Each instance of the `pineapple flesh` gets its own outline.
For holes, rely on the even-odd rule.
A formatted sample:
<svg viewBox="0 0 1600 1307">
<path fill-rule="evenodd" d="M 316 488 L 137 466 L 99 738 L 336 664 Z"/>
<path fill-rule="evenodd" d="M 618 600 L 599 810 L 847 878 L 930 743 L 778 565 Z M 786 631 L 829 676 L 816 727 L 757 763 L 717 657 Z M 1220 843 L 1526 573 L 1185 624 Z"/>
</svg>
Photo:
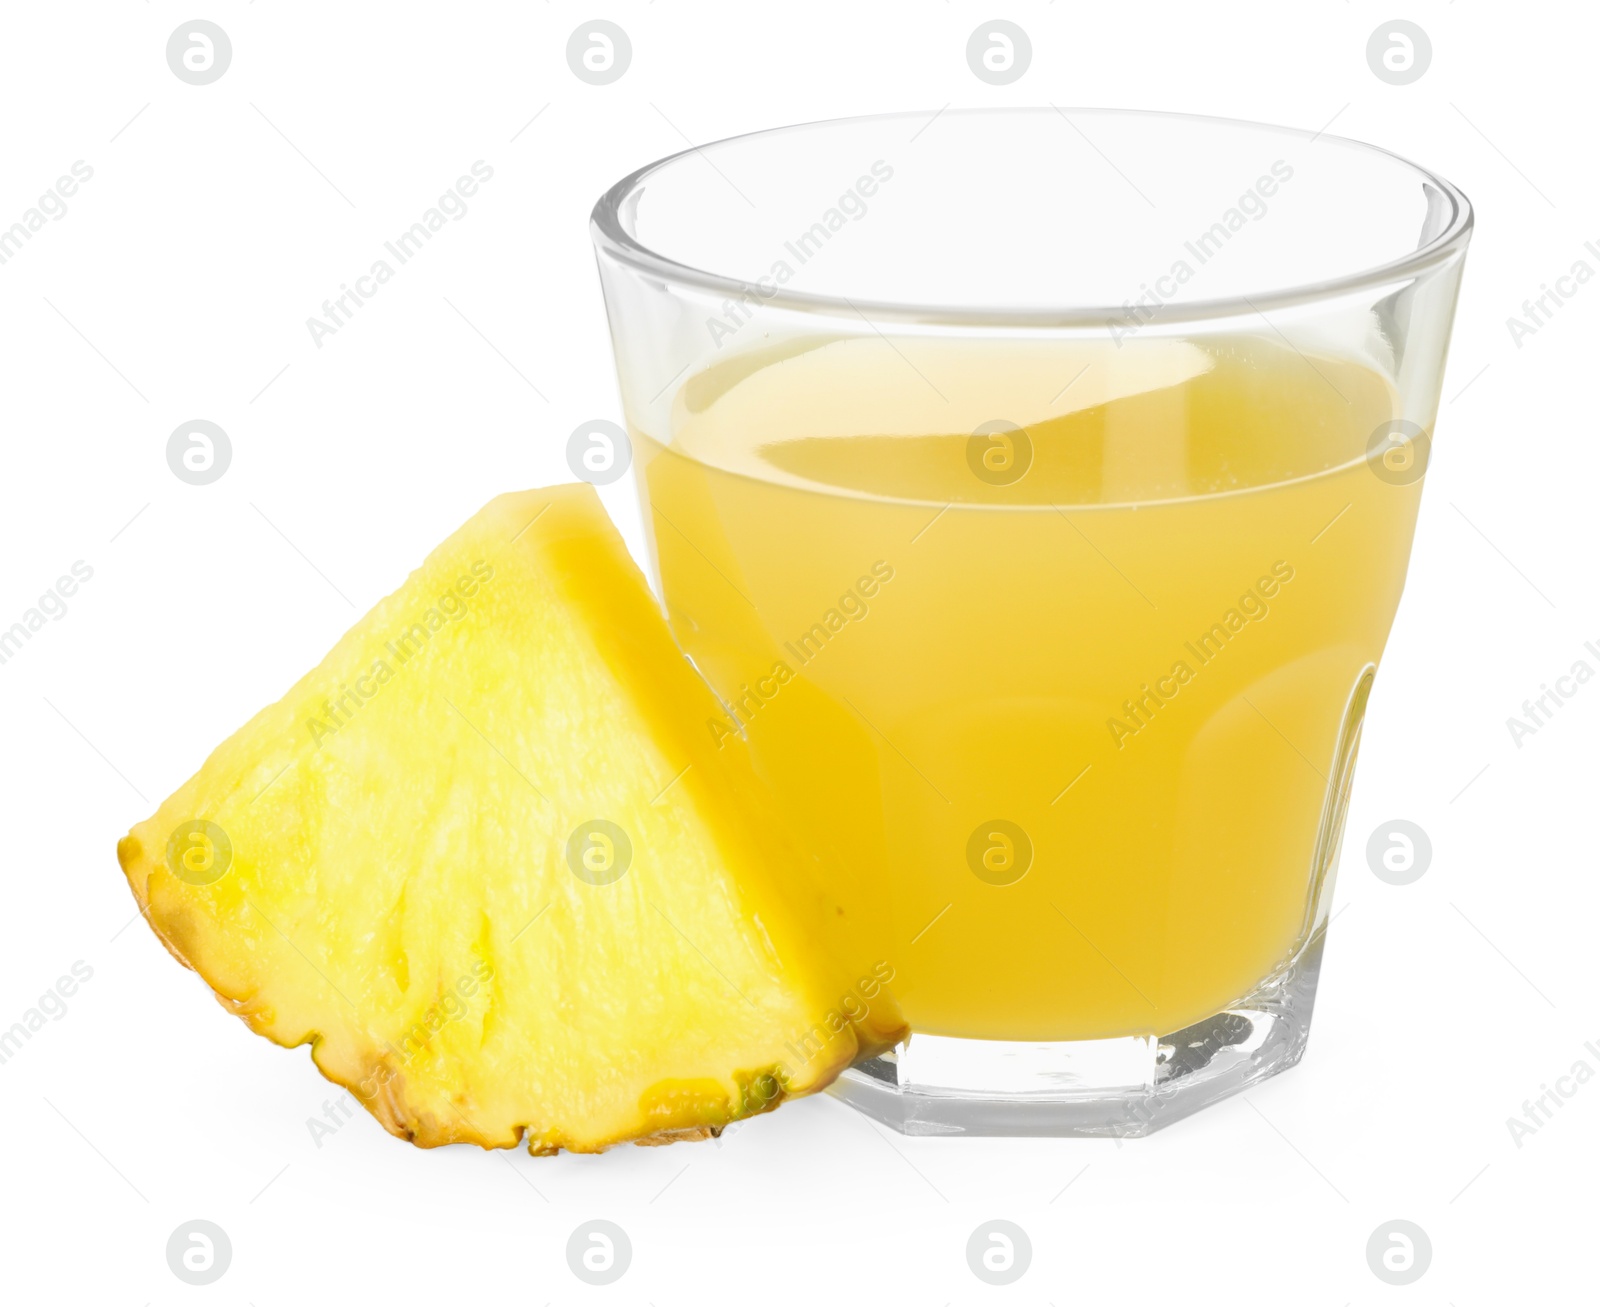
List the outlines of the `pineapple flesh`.
<svg viewBox="0 0 1600 1307">
<path fill-rule="evenodd" d="M 322 1074 L 348 1088 L 393 1133 L 427 1147 L 458 1141 L 544 1153 L 698 1137 L 826 1085 L 847 1065 L 904 1037 L 885 964 L 845 966 L 836 945 L 838 908 L 822 900 L 803 849 L 780 830 L 736 740 L 716 740 L 706 724 L 723 713 L 676 647 L 647 587 L 588 485 L 503 495 L 486 506 L 346 635 L 314 670 L 220 746 L 196 775 L 118 844 L 121 866 L 156 935 L 255 1031 L 286 1047 L 309 1043 Z"/>
</svg>

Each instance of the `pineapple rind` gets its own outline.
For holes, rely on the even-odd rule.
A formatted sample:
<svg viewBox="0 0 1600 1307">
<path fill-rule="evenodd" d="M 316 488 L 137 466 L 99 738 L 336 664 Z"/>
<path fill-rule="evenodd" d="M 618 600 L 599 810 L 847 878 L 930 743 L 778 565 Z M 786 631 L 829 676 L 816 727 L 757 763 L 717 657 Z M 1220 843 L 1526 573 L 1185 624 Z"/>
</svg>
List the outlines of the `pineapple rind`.
<svg viewBox="0 0 1600 1307">
<path fill-rule="evenodd" d="M 255 1031 L 286 1047 L 309 1043 L 318 1070 L 353 1093 L 390 1132 L 425 1147 L 460 1141 L 544 1153 L 698 1137 L 827 1085 L 852 1060 L 902 1037 L 899 1015 L 877 981 L 852 981 L 822 933 L 828 919 L 796 849 L 775 831 L 740 751 L 704 731 L 716 702 L 678 654 L 638 573 L 587 485 L 501 496 L 465 525 L 337 644 L 321 664 L 216 750 L 200 771 L 118 845 L 119 860 L 155 934 Z M 599 818 L 622 828 L 633 852 L 622 875 L 579 874 L 565 847 L 570 832 Z M 232 853 L 219 879 L 198 864 L 186 823 L 224 831 Z M 840 1023 L 837 996 L 860 991 L 859 1010 Z"/>
</svg>

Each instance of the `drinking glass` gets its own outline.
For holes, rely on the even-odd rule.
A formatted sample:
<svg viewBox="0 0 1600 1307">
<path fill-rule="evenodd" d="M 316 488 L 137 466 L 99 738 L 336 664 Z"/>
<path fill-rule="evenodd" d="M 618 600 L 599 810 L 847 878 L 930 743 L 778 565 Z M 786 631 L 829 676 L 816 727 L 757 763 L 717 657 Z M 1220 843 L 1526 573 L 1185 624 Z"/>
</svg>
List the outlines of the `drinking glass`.
<svg viewBox="0 0 1600 1307">
<path fill-rule="evenodd" d="M 765 131 L 687 150 L 625 177 L 599 200 L 591 219 L 653 576 L 676 639 L 722 703 L 708 732 L 748 751 L 816 862 L 845 947 L 864 976 L 886 977 L 914 1033 L 905 1044 L 846 1071 L 834 1093 L 906 1133 L 1141 1135 L 1297 1063 L 1305 1048 L 1361 726 L 1406 572 L 1472 212 L 1449 182 L 1386 151 L 1319 133 L 1187 115 L 1105 110 L 1007 109 L 875 116 Z M 796 1033 L 794 1056 L 810 1056 L 822 1030 Z"/>
</svg>

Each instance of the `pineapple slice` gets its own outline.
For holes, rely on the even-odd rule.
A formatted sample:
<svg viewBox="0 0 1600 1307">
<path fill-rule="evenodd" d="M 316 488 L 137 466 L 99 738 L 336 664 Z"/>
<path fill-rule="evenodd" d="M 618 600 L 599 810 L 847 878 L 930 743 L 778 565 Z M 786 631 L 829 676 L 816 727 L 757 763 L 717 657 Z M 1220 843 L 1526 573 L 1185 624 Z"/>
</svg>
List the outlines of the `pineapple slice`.
<svg viewBox="0 0 1600 1307">
<path fill-rule="evenodd" d="M 502 495 L 482 510 L 336 644 L 322 664 L 220 746 L 194 777 L 118 844 L 119 861 L 157 936 L 257 1032 L 286 1047 L 310 1042 L 318 1069 L 353 1092 L 391 1132 L 425 1147 L 459 1141 L 545 1153 L 707 1136 L 732 1121 L 824 1087 L 847 1065 L 904 1037 L 886 966 L 845 968 L 834 952 L 835 907 L 822 902 L 800 849 L 780 833 L 736 739 L 718 742 L 706 724 L 724 714 L 676 647 L 643 580 L 588 485 Z"/>
</svg>

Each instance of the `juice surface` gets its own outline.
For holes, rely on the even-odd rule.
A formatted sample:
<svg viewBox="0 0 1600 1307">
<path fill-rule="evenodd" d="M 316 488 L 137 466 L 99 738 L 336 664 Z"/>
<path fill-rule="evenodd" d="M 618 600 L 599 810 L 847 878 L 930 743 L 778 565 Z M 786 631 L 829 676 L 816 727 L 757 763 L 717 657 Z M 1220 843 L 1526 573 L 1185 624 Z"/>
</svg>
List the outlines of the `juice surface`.
<svg viewBox="0 0 1600 1307">
<path fill-rule="evenodd" d="M 1393 387 L 1373 368 L 1303 355 L 1265 338 L 1101 343 L 815 338 L 733 358 L 688 380 L 676 397 L 669 441 L 633 432 L 668 617 L 679 641 L 728 707 L 707 729 L 717 739 L 742 732 L 793 823 L 816 847 L 864 968 L 886 961 L 913 1030 L 974 1038 L 1057 1041 L 1176 1031 L 1244 997 L 1306 938 L 1314 888 L 1337 848 L 1344 786 L 1367 691 L 1401 592 L 1421 486 L 1377 476 L 1364 457 L 1370 433 L 1396 414 Z"/>
</svg>

